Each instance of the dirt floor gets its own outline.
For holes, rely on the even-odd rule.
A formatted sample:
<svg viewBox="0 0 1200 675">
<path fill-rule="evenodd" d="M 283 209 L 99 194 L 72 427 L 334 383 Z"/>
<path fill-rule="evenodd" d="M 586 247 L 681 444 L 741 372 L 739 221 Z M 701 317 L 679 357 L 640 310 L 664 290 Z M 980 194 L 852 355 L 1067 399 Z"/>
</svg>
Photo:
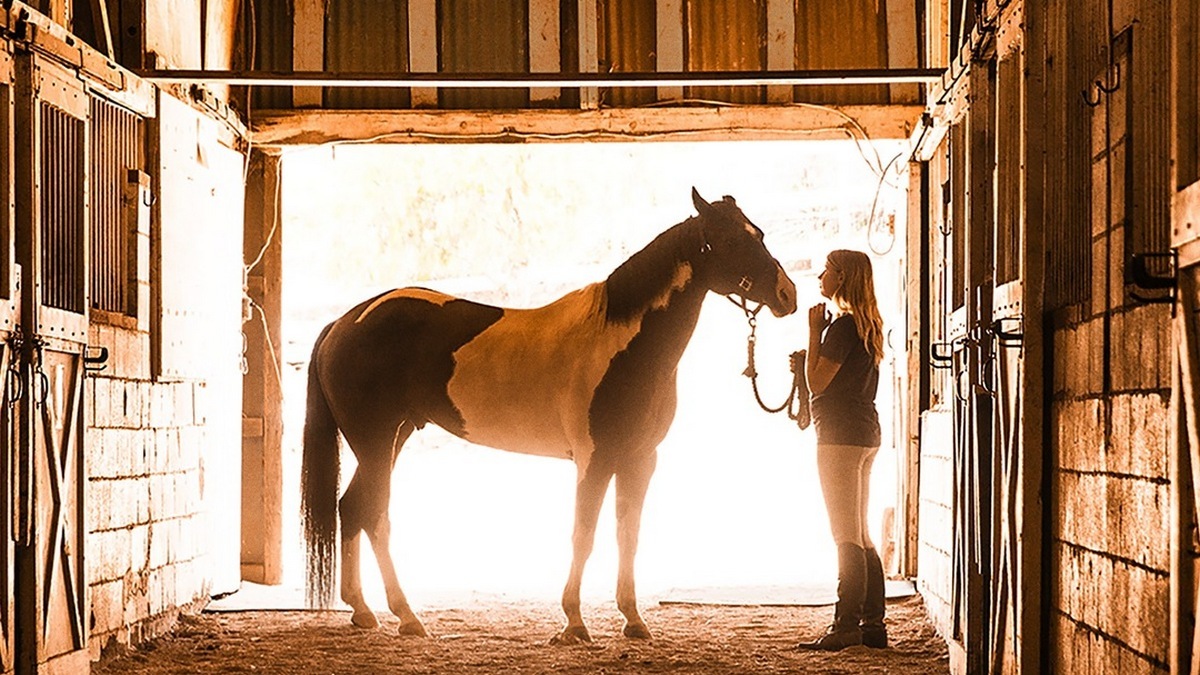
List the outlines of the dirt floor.
<svg viewBox="0 0 1200 675">
<path fill-rule="evenodd" d="M 818 635 L 831 618 L 832 607 L 707 605 L 674 603 L 647 605 L 642 614 L 656 636 L 649 642 L 622 638 L 623 621 L 612 602 L 584 605 L 584 617 L 593 638 L 592 645 L 557 647 L 547 644 L 564 620 L 556 603 L 519 600 L 487 601 L 460 608 L 426 610 L 420 613 L 431 638 L 398 637 L 395 619 L 388 614 L 380 630 L 364 630 L 353 627 L 346 612 L 283 611 L 209 612 L 183 618 L 172 635 L 121 653 L 108 653 L 91 669 L 95 675 L 142 673 L 147 675 L 226 673 L 531 673 L 700 673 L 723 675 L 750 673 L 846 673 L 941 674 L 949 671 L 946 645 L 933 631 L 918 595 L 888 602 L 888 623 L 892 646 L 883 650 L 855 647 L 833 655 L 795 650 L 796 643 Z"/>
</svg>

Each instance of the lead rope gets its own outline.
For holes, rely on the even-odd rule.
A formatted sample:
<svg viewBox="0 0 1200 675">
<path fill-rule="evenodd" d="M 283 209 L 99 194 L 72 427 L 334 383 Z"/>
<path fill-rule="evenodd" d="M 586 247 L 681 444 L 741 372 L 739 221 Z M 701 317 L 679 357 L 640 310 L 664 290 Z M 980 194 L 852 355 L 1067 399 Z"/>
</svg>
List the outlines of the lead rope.
<svg viewBox="0 0 1200 675">
<path fill-rule="evenodd" d="M 747 340 L 747 366 L 743 374 L 751 380 L 752 388 L 756 401 L 763 410 L 769 413 L 787 412 L 788 418 L 796 421 L 800 429 L 805 429 L 811 424 L 811 413 L 809 403 L 809 393 L 804 375 L 805 371 L 806 350 L 800 350 L 790 355 L 790 366 L 793 376 L 791 387 L 784 402 L 778 406 L 772 407 L 763 400 L 757 384 L 757 371 L 755 365 L 755 354 L 757 321 L 756 316 L 763 306 L 761 303 L 751 310 L 745 297 L 740 297 L 736 300 L 731 296 L 726 296 L 729 300 L 742 309 L 746 316 L 750 331 Z"/>
</svg>

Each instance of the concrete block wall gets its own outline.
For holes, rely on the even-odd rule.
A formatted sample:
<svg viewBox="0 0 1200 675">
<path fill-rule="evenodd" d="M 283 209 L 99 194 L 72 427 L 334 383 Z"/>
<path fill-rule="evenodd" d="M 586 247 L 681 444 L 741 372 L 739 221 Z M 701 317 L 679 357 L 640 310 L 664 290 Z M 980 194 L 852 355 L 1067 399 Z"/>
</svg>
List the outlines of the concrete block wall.
<svg viewBox="0 0 1200 675">
<path fill-rule="evenodd" d="M 93 659 L 110 643 L 135 644 L 164 632 L 173 624 L 179 612 L 198 608 L 208 601 L 209 585 L 204 546 L 207 524 L 203 504 L 202 452 L 206 442 L 205 381 L 159 382 L 149 378 L 149 333 L 101 324 L 91 326 L 91 343 L 110 346 L 109 366 L 85 381 L 86 433 L 86 465 L 87 563 L 91 610 L 90 628 Z"/>
<path fill-rule="evenodd" d="M 918 586 L 934 626 L 943 637 L 949 639 L 952 631 L 952 595 L 951 584 L 954 576 L 951 559 L 953 536 L 953 502 L 954 480 L 952 452 L 953 444 L 952 412 L 947 409 L 937 409 L 922 413 L 921 421 L 920 494 L 918 513 L 919 546 L 918 551 Z"/>
<path fill-rule="evenodd" d="M 1130 304 L 1054 330 L 1051 425 L 1049 565 L 1050 581 L 1050 657 L 1056 673 L 1166 673 L 1169 642 L 1169 566 L 1170 486 L 1167 477 L 1171 361 L 1170 306 Z"/>
</svg>

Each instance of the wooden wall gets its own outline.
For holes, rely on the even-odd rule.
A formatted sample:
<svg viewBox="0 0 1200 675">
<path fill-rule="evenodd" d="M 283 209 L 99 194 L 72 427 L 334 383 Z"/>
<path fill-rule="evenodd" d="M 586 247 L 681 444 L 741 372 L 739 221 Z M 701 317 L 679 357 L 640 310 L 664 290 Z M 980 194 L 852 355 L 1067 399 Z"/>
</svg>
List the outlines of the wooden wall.
<svg viewBox="0 0 1200 675">
<path fill-rule="evenodd" d="M 993 193 L 996 178 L 1015 159 L 998 151 L 991 162 L 972 156 L 978 147 L 988 153 L 1002 115 L 979 114 L 995 91 L 993 27 L 969 40 L 977 48 L 972 59 L 950 60 L 947 80 L 960 68 L 971 74 L 929 100 L 936 124 L 917 133 L 927 172 L 925 205 L 931 239 L 929 340 L 938 342 L 937 323 L 962 302 L 991 307 L 986 292 L 977 296 L 972 267 L 982 252 L 982 289 L 1015 270 L 1024 278 L 1044 261 L 1046 286 L 1024 297 L 1026 307 L 1046 309 L 1024 320 L 1025 350 L 1037 343 L 1045 368 L 1025 371 L 1024 396 L 1046 397 L 1044 407 L 1025 408 L 1025 427 L 1046 430 L 1022 445 L 1024 503 L 1045 513 L 1044 519 L 1018 520 L 1026 535 L 1016 605 L 1042 607 L 1020 630 L 1026 639 L 1043 639 L 1035 652 L 1020 652 L 1003 614 L 984 614 L 985 637 L 1000 635 L 1011 642 L 962 643 L 968 654 L 951 660 L 956 672 L 971 672 L 985 663 L 1008 672 L 1168 672 L 1172 653 L 1172 412 L 1172 307 L 1169 293 L 1141 286 L 1133 272 L 1135 256 L 1150 254 L 1149 273 L 1170 278 L 1169 253 L 1171 142 L 1169 104 L 1171 38 L 1167 3 L 1154 0 L 1050 0 L 1043 2 L 984 3 L 984 18 L 1003 5 L 1006 12 L 1022 12 L 1023 100 L 1020 183 L 1005 194 Z M 939 394 L 937 373 L 931 375 L 931 404 L 921 429 L 919 583 L 932 616 L 948 640 L 960 639 L 946 599 L 945 541 L 944 504 L 948 490 L 971 492 L 959 468 L 947 475 L 945 449 L 973 430 L 958 415 L 952 425 L 932 424 Z M 961 241 L 956 222 L 991 228 L 998 212 L 1018 226 L 1017 250 L 976 250 L 969 231 Z M 954 123 L 963 116 L 955 94 L 967 108 L 969 151 L 965 161 L 940 173 L 937 134 L 954 138 Z M 927 15 L 931 30 L 950 21 L 956 2 L 934 3 Z M 945 395 L 978 382 L 966 375 L 946 382 Z M 949 213 L 944 250 L 936 249 L 940 213 Z M 965 338 L 986 340 L 989 325 L 972 326 L 968 318 Z M 985 566 L 982 600 L 1004 606 L 1005 598 L 988 590 Z M 948 304 L 937 303 L 943 275 L 949 275 Z M 958 195 L 966 195 L 967 211 L 957 209 Z M 1005 22 L 1000 20 L 997 42 L 1005 41 Z M 979 200 L 997 206 L 975 212 Z M 946 260 L 946 270 L 935 269 L 939 254 Z M 1018 265 L 996 269 L 998 258 Z M 1035 341 L 1030 331 L 1044 324 Z"/>
<path fill-rule="evenodd" d="M 1066 27 L 1054 49 L 1067 63 L 1064 79 L 1068 110 L 1063 133 L 1086 153 L 1064 152 L 1050 171 L 1080 192 L 1074 198 L 1088 206 L 1081 215 L 1048 225 L 1083 243 L 1090 265 L 1063 259 L 1060 264 L 1088 270 L 1089 285 L 1082 297 L 1051 306 L 1051 351 L 1048 534 L 1049 661 L 1061 672 L 1078 672 L 1104 664 L 1122 664 L 1122 672 L 1166 672 L 1169 651 L 1170 483 L 1168 470 L 1172 357 L 1171 304 L 1145 304 L 1134 296 L 1163 297 L 1131 283 L 1132 255 L 1148 252 L 1165 253 L 1169 200 L 1166 184 L 1169 167 L 1168 116 L 1162 91 L 1169 85 L 1169 29 L 1164 2 L 1130 0 L 1114 3 L 1110 29 L 1107 2 L 1091 1 L 1082 8 L 1052 8 L 1045 18 Z"/>
</svg>

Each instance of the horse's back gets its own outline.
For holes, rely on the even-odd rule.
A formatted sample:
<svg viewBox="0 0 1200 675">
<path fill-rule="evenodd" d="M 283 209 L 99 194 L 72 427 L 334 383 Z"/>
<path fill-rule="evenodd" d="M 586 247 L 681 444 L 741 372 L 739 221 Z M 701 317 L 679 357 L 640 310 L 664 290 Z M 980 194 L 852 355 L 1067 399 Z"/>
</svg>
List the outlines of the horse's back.
<svg viewBox="0 0 1200 675">
<path fill-rule="evenodd" d="M 503 309 L 420 288 L 408 288 L 391 291 L 362 302 L 330 325 L 316 360 L 321 380 L 343 432 L 358 424 L 395 424 L 407 420 L 419 426 L 431 420 L 453 433 L 461 433 L 461 421 L 446 393 L 446 385 L 454 369 L 453 353 L 503 316 Z"/>
</svg>

